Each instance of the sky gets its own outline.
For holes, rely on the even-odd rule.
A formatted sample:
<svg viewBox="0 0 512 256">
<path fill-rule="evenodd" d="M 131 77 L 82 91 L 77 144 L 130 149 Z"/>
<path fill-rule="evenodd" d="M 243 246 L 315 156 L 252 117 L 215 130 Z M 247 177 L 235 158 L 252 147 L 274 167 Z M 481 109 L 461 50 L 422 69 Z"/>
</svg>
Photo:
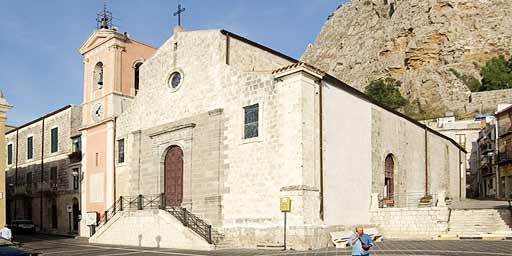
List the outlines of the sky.
<svg viewBox="0 0 512 256">
<path fill-rule="evenodd" d="M 103 7 L 104 0 L 0 0 L 0 58 L 0 88 L 13 108 L 8 113 L 8 124 L 20 125 L 66 105 L 82 103 L 83 70 L 82 57 L 77 51 L 80 46 L 96 28 L 96 15 Z M 107 0 L 107 8 L 113 13 L 115 26 L 122 32 L 126 31 L 133 38 L 157 47 L 161 46 L 171 35 L 177 20 L 173 15 L 179 3 L 186 9 L 182 17 L 182 24 L 186 30 L 194 30 L 222 28 L 279 51 L 295 58 L 300 58 L 309 42 L 313 43 L 328 15 L 334 11 L 338 5 L 349 0 L 172 0 Z"/>
</svg>

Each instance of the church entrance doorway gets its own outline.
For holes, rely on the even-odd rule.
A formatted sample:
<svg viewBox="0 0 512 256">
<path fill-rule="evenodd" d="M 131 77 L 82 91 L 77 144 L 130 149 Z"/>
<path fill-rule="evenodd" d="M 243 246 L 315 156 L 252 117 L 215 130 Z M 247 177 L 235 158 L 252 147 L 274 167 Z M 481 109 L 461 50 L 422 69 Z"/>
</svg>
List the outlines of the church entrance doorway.
<svg viewBox="0 0 512 256">
<path fill-rule="evenodd" d="M 385 174 L 384 191 L 384 195 L 385 203 L 389 206 L 394 206 L 394 161 L 393 156 L 394 155 L 390 154 L 386 156 L 385 161 Z"/>
<path fill-rule="evenodd" d="M 178 146 L 171 146 L 168 150 L 165 157 L 164 166 L 164 191 L 166 200 L 166 204 L 172 206 L 180 206 L 182 202 L 183 198 L 183 153 L 182 149 Z"/>
</svg>

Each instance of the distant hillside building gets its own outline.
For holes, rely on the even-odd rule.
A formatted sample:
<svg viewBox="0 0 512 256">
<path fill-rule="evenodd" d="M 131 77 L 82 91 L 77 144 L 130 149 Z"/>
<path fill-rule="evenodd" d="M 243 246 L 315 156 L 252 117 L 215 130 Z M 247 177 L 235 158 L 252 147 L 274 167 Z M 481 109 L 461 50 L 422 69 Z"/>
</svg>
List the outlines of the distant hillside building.
<svg viewBox="0 0 512 256">
<path fill-rule="evenodd" d="M 78 232 L 79 210 L 79 195 L 81 160 L 81 136 L 78 130 L 81 125 L 81 107 L 69 105 L 6 132 L 6 152 L 7 214 L 8 222 L 15 220 L 32 220 L 41 231 L 61 233 Z"/>
</svg>

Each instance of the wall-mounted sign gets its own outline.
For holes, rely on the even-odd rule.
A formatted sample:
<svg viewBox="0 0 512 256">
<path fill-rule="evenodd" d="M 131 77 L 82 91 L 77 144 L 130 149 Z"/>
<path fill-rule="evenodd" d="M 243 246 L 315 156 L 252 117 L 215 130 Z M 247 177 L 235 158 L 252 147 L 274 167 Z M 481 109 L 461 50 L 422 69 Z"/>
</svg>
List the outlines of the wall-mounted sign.
<svg viewBox="0 0 512 256">
<path fill-rule="evenodd" d="M 88 226 L 96 226 L 97 224 L 97 217 L 98 213 L 96 212 L 87 212 L 85 216 L 86 224 Z"/>
<path fill-rule="evenodd" d="M 288 197 L 282 197 L 284 198 L 280 198 L 280 208 L 281 212 L 290 212 L 291 210 L 291 199 Z"/>
</svg>

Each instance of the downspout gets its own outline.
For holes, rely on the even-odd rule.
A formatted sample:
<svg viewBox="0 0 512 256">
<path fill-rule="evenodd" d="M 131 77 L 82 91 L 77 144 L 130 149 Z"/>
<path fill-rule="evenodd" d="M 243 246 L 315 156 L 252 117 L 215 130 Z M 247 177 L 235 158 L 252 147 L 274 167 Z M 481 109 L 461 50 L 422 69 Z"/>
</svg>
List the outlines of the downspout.
<svg viewBox="0 0 512 256">
<path fill-rule="evenodd" d="M 16 218 L 17 214 L 17 204 L 16 191 L 18 180 L 18 159 L 19 150 L 18 152 L 19 142 L 19 129 L 17 129 L 16 132 L 16 139 L 15 160 L 15 170 L 14 189 L 14 216 L 12 217 Z"/>
<path fill-rule="evenodd" d="M 319 127 L 319 133 L 320 165 L 320 218 L 323 222 L 324 218 L 324 196 L 323 165 L 323 89 L 322 82 L 320 79 L 319 88 L 319 122 L 320 120 Z"/>
<path fill-rule="evenodd" d="M 428 131 L 426 127 L 425 129 L 425 196 L 428 196 L 428 181 L 429 183 L 428 176 Z"/>
<path fill-rule="evenodd" d="M 462 186 L 462 170 L 461 166 L 462 162 L 461 161 L 461 156 L 462 152 L 459 148 L 459 167 L 458 165 L 459 172 L 458 176 L 459 182 L 459 201 L 461 200 Z"/>
<path fill-rule="evenodd" d="M 42 127 L 41 152 L 41 164 L 40 168 L 41 172 L 40 180 L 41 184 L 40 189 L 40 231 L 42 231 L 44 226 L 43 223 L 43 192 L 44 172 L 44 145 L 45 143 L 44 138 L 45 130 L 44 132 L 45 126 L 45 120 L 43 117 L 42 122 Z"/>
<path fill-rule="evenodd" d="M 113 122 L 113 153 L 112 151 L 113 157 L 113 184 L 114 182 L 113 189 L 113 196 L 114 206 L 116 203 L 115 204 L 116 200 L 116 153 L 115 155 L 116 149 L 116 123 L 117 117 L 114 117 Z M 126 142 L 124 147 L 126 148 Z M 126 150 L 125 151 L 126 153 Z"/>
</svg>

